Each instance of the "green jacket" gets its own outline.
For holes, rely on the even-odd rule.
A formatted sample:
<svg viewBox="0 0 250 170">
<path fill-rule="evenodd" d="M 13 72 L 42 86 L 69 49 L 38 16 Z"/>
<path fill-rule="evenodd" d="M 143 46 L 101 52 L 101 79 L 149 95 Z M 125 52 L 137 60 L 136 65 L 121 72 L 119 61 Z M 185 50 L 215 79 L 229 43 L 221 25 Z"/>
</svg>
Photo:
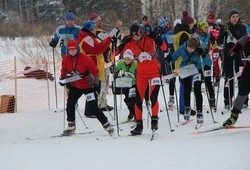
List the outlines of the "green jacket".
<svg viewBox="0 0 250 170">
<path fill-rule="evenodd" d="M 130 65 L 126 65 L 124 61 L 121 61 L 116 64 L 115 68 L 115 72 L 117 73 L 121 71 L 122 71 L 122 75 L 126 77 L 131 77 L 132 79 L 132 85 L 135 85 L 136 81 L 135 76 L 136 69 L 137 67 L 137 63 L 134 59 Z"/>
</svg>

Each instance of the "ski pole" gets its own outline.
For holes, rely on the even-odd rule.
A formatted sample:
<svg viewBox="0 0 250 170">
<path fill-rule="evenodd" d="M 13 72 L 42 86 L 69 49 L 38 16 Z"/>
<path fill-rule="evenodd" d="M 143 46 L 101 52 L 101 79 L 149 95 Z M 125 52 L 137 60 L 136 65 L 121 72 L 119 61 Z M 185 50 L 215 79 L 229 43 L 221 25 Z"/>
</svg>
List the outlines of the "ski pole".
<svg viewBox="0 0 250 170">
<path fill-rule="evenodd" d="M 165 93 L 162 81 L 162 78 L 160 78 L 161 82 L 161 84 L 163 95 L 165 106 L 168 119 L 170 130 L 171 132 L 175 132 L 174 131 L 171 126 L 170 118 L 168 110 L 168 108 L 166 100 Z"/>
<path fill-rule="evenodd" d="M 88 127 L 83 119 L 83 118 L 80 113 L 77 107 L 76 110 L 80 118 L 86 129 L 90 128 Z"/>
<path fill-rule="evenodd" d="M 117 41 L 116 43 L 117 40 L 116 40 L 112 42 L 112 53 L 114 57 L 114 61 L 113 74 L 113 84 L 114 100 L 114 116 L 116 119 L 117 132 L 118 136 L 120 136 L 119 133 L 119 128 L 120 130 L 119 125 L 118 115 L 117 106 L 117 98 L 115 89 L 116 87 L 116 83 L 115 79 L 116 79 L 114 75 L 115 71 L 115 64 L 116 66 L 115 57 L 116 45 Z"/>
<path fill-rule="evenodd" d="M 179 116 L 180 118 L 179 114 L 180 116 L 179 111 L 179 106 L 177 92 L 175 82 L 174 84 L 174 89 L 176 100 L 177 114 L 177 119 L 179 123 L 180 119 Z M 170 67 L 172 74 L 174 73 L 173 66 L 172 67 L 172 62 L 170 62 Z M 173 77 L 172 79 L 169 80 L 171 81 L 175 81 Z"/>
<path fill-rule="evenodd" d="M 57 88 L 56 75 L 55 61 L 54 48 L 52 48 L 53 57 L 53 61 L 54 73 L 54 79 L 55 83 L 54 81 L 55 85 L 55 93 L 56 107 L 56 111 L 54 112 L 57 112 L 58 107 L 57 94 Z"/>
<path fill-rule="evenodd" d="M 63 109 L 64 107 L 63 112 L 64 112 L 63 121 L 63 132 L 65 129 L 65 119 L 66 115 L 65 117 L 66 113 L 65 110 L 66 112 L 66 83 L 64 86 L 64 104 Z"/>
<path fill-rule="evenodd" d="M 99 99 L 102 103 L 106 103 L 105 102 L 103 98 L 101 98 L 100 94 L 97 93 L 99 92 L 95 91 L 95 92 L 98 97 L 98 101 Z M 108 109 L 106 104 L 105 107 L 105 108 L 108 112 L 112 120 L 113 119 L 114 121 L 114 118 L 109 110 Z"/>
</svg>

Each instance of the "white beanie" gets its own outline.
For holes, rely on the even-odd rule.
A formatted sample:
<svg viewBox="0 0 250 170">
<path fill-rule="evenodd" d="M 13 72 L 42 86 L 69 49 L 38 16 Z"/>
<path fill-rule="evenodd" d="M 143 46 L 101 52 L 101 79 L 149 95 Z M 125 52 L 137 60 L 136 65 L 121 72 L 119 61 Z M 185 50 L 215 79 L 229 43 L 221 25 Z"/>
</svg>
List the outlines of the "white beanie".
<svg viewBox="0 0 250 170">
<path fill-rule="evenodd" d="M 125 50 L 123 54 L 123 58 L 127 58 L 125 57 L 129 58 L 134 59 L 134 55 L 130 49 L 126 49 L 128 50 Z"/>
<path fill-rule="evenodd" d="M 177 24 L 181 24 L 181 20 L 180 19 L 176 19 L 174 22 L 173 26 L 175 27 Z"/>
</svg>

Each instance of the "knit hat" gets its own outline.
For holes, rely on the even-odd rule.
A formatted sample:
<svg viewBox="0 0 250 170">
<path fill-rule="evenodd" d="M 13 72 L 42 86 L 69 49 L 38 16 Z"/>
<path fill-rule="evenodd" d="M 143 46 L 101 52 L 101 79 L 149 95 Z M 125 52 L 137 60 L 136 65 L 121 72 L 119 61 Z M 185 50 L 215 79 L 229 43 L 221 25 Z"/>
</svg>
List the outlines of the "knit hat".
<svg viewBox="0 0 250 170">
<path fill-rule="evenodd" d="M 128 50 L 125 50 L 123 54 L 123 58 L 127 58 L 125 57 L 132 59 L 134 59 L 134 55 L 130 49 L 126 49 Z"/>
<path fill-rule="evenodd" d="M 69 42 L 68 40 L 67 48 L 68 50 L 73 49 L 78 49 L 78 42 L 75 40 L 70 40 Z"/>
<path fill-rule="evenodd" d="M 187 25 L 188 26 L 190 24 L 194 23 L 194 19 L 190 16 L 189 16 L 187 11 L 184 11 L 182 14 L 183 16 L 181 21 L 183 25 Z"/>
<path fill-rule="evenodd" d="M 173 26 L 175 27 L 177 24 L 181 24 L 181 20 L 180 19 L 176 19 L 174 22 Z"/>
<path fill-rule="evenodd" d="M 232 15 L 235 14 L 239 14 L 239 11 L 236 9 L 234 8 L 230 10 L 229 13 L 229 17 L 230 19 Z"/>
<path fill-rule="evenodd" d="M 196 49 L 198 47 L 200 43 L 197 37 L 192 37 L 190 38 L 189 38 L 187 42 L 187 46 L 190 48 Z"/>
<path fill-rule="evenodd" d="M 100 20 L 101 20 L 101 18 L 98 14 L 94 13 L 92 13 L 88 16 L 89 20 L 96 22 Z"/>
<path fill-rule="evenodd" d="M 95 22 L 90 20 L 88 20 L 84 22 L 82 27 L 86 30 L 90 32 L 96 28 L 97 26 Z"/>
<path fill-rule="evenodd" d="M 215 20 L 216 16 L 214 12 L 210 12 L 208 16 L 208 19 Z"/>
<path fill-rule="evenodd" d="M 166 16 L 162 16 L 159 20 L 159 26 L 164 27 L 168 25 L 168 18 Z"/>
<path fill-rule="evenodd" d="M 138 24 L 133 24 L 130 28 L 130 35 L 138 35 L 138 34 L 140 30 L 140 25 Z"/>
<path fill-rule="evenodd" d="M 65 16 L 65 20 L 75 20 L 75 16 L 73 12 L 69 11 L 67 12 L 66 12 Z"/>
<path fill-rule="evenodd" d="M 208 23 L 204 21 L 203 21 L 199 23 L 199 28 L 204 32 L 205 29 L 209 27 Z"/>
</svg>

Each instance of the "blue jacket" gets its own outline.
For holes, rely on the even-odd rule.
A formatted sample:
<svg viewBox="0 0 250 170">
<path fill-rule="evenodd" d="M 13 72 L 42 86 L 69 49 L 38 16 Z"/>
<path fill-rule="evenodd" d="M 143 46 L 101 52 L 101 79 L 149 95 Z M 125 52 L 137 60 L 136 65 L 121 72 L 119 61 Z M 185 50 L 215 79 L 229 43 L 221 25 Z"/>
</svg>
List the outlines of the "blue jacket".
<svg viewBox="0 0 250 170">
<path fill-rule="evenodd" d="M 61 47 L 61 54 L 62 58 L 66 53 L 67 55 L 67 42 L 72 39 L 77 40 L 78 36 L 79 31 L 80 33 L 81 27 L 77 25 L 75 25 L 71 27 L 67 27 L 66 24 L 64 25 L 62 25 L 58 27 L 54 36 L 54 38 L 53 38 L 57 45 L 60 39 L 61 39 L 60 45 Z"/>
<path fill-rule="evenodd" d="M 209 42 L 211 35 L 209 34 L 207 34 L 203 36 L 199 34 L 197 35 L 200 41 L 201 41 L 202 47 L 204 49 L 208 51 L 209 49 Z M 204 64 L 210 67 L 212 64 L 212 60 L 210 65 L 210 61 L 209 63 L 206 63 Z M 207 55 L 206 53 L 207 57 L 209 57 L 208 53 Z"/>
<path fill-rule="evenodd" d="M 206 54 L 206 57 L 202 58 L 202 62 L 204 63 L 201 63 L 201 57 L 194 52 L 190 53 L 187 50 L 187 42 L 182 45 L 172 54 L 171 59 L 172 59 L 171 61 L 172 63 L 176 61 L 179 57 L 183 57 L 182 58 L 180 66 L 181 67 L 185 66 L 192 63 L 196 66 L 197 70 L 201 70 L 203 64 L 203 68 L 206 65 L 210 65 L 211 67 L 212 62 L 208 56 Z"/>
</svg>

